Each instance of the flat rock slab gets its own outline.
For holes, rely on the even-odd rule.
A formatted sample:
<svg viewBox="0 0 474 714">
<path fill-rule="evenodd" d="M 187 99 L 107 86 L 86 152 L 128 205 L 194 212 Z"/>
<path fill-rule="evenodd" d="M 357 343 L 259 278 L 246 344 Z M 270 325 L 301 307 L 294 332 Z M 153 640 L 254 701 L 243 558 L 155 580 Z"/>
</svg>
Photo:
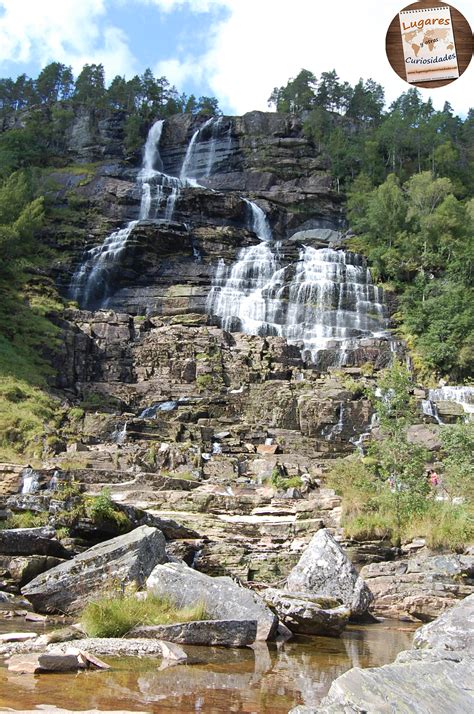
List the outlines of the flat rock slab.
<svg viewBox="0 0 474 714">
<path fill-rule="evenodd" d="M 157 564 L 167 562 L 165 538 L 160 530 L 144 525 L 130 532 L 94 546 L 67 562 L 63 563 L 40 575 L 22 588 L 22 593 L 38 612 L 50 612 L 73 613 L 81 610 L 88 601 L 103 594 L 110 594 L 117 581 L 123 585 L 131 583 L 141 586 Z"/>
<path fill-rule="evenodd" d="M 419 555 L 408 559 L 368 564 L 362 568 L 360 574 L 367 584 L 374 596 L 373 609 L 374 614 L 390 618 L 409 618 L 414 621 L 429 622 L 474 592 L 472 577 L 474 569 L 474 555 L 447 554 L 431 556 Z"/>
<path fill-rule="evenodd" d="M 195 570 L 182 563 L 168 563 L 156 567 L 147 580 L 147 589 L 155 595 L 167 597 L 182 607 L 193 606 L 202 601 L 207 612 L 212 619 L 219 620 L 257 620 L 257 640 L 266 640 L 274 637 L 278 623 L 278 619 L 259 596 L 249 589 L 240 586 L 229 577 L 211 577 Z"/>
<path fill-rule="evenodd" d="M 135 627 L 126 637 L 157 639 L 182 644 L 209 646 L 238 647 L 245 647 L 254 643 L 257 635 L 257 620 L 205 620 L 167 625 Z"/>
<path fill-rule="evenodd" d="M 53 528 L 43 527 L 38 528 L 24 528 L 0 530 L 0 554 L 24 556 L 37 555 L 51 556 L 61 558 L 69 558 L 70 554 L 62 545 L 56 537 L 56 533 Z"/>
<path fill-rule="evenodd" d="M 0 643 L 5 643 L 22 642 L 33 639 L 37 638 L 38 634 L 34 632 L 12 632 L 0 634 Z"/>
<path fill-rule="evenodd" d="M 293 593 L 277 589 L 269 588 L 262 593 L 263 599 L 275 609 L 282 622 L 295 634 L 317 635 L 339 637 L 349 621 L 351 612 L 349 608 L 332 599 L 312 597 L 303 593 Z"/>
<path fill-rule="evenodd" d="M 19 655 L 13 655 L 8 661 L 8 670 L 12 672 L 24 674 L 34 674 L 50 672 L 67 672 L 80 670 L 89 668 L 96 669 L 110 669 L 108 665 L 87 652 L 76 648 L 69 647 L 66 649 L 52 649 L 39 653 L 35 653 Z"/>
</svg>

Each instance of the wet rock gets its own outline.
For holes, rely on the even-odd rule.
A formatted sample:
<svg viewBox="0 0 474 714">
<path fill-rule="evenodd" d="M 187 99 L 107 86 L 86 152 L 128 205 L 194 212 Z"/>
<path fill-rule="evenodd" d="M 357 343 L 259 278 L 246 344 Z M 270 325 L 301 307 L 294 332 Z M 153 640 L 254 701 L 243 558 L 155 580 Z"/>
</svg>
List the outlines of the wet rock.
<svg viewBox="0 0 474 714">
<path fill-rule="evenodd" d="M 71 613 L 80 610 L 88 600 L 100 594 L 110 593 L 116 583 L 123 585 L 131 583 L 141 586 L 157 564 L 166 562 L 165 538 L 159 530 L 146 526 L 142 526 L 126 534 L 112 539 L 91 548 L 72 559 L 40 575 L 22 589 L 22 593 L 32 604 L 37 611 Z"/>
<path fill-rule="evenodd" d="M 338 714 L 342 712 L 402 712 L 420 714 L 432 714 L 436 712 L 448 712 L 454 714 L 462 714 L 474 708 L 474 692 L 471 684 L 474 667 L 474 594 L 460 602 L 431 623 L 420 628 L 415 634 L 413 642 L 415 648 L 399 654 L 395 663 L 381 667 L 368 669 L 353 668 L 336 679 L 332 684 L 327 696 L 317 708 L 303 706 L 292 709 L 290 714 Z"/>
<path fill-rule="evenodd" d="M 268 640 L 274 636 L 278 622 L 277 618 L 258 595 L 250 590 L 240 586 L 228 577 L 220 577 L 212 578 L 181 563 L 170 563 L 163 565 L 158 565 L 153 571 L 147 581 L 147 590 L 155 595 L 166 596 L 179 603 L 181 607 L 192 606 L 202 601 L 209 616 L 217 620 L 236 619 L 236 614 L 240 620 L 257 620 L 257 640 Z"/>
<path fill-rule="evenodd" d="M 237 647 L 245 647 L 254 643 L 257 635 L 257 620 L 204 620 L 170 625 L 142 626 L 136 627 L 127 634 L 127 638 L 146 638 L 157 639 L 182 644 L 210 646 Z"/>
<path fill-rule="evenodd" d="M 373 598 L 369 589 L 330 532 L 326 529 L 321 529 L 313 537 L 297 564 L 291 571 L 287 579 L 285 589 L 291 592 L 307 592 L 322 597 L 336 598 L 349 608 L 353 617 L 362 617 L 366 615 Z"/>
<path fill-rule="evenodd" d="M 56 537 L 56 533 L 53 528 L 43 527 L 37 528 L 21 528 L 0 530 L 0 554 L 7 555 L 42 555 L 63 558 L 69 557 L 68 551 L 64 548 Z"/>
<path fill-rule="evenodd" d="M 462 599 L 474 592 L 474 555 L 451 555 L 419 556 L 390 562 L 372 563 L 363 567 L 360 572 L 374 596 L 373 609 L 374 614 L 386 617 L 418 620 L 429 622 Z"/>
<path fill-rule="evenodd" d="M 311 635 L 332 636 L 336 637 L 340 635 L 348 623 L 351 612 L 348 607 L 341 605 L 339 601 L 327 598 L 312 596 L 307 593 L 288 592 L 283 590 L 269 588 L 262 592 L 263 599 L 274 608 L 280 619 L 293 633 Z"/>
</svg>

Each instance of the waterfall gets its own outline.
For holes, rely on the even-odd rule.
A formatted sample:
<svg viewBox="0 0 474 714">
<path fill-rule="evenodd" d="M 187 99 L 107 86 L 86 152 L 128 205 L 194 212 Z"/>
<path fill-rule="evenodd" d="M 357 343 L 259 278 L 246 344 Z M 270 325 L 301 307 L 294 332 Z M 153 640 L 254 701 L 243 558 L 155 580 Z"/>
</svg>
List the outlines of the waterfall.
<svg viewBox="0 0 474 714">
<path fill-rule="evenodd" d="M 132 220 L 124 227 L 110 234 L 101 245 L 87 251 L 83 261 L 74 274 L 70 286 L 71 297 L 81 303 L 83 307 L 93 308 L 101 304 L 108 292 L 111 275 L 132 231 L 137 224 L 138 220 Z M 149 217 L 153 204 L 153 184 L 156 178 L 164 175 L 159 171 L 155 169 L 156 165 L 162 166 L 159 150 L 159 146 L 164 120 L 157 120 L 150 129 L 144 148 L 142 167 L 137 176 L 137 183 L 140 188 L 141 198 L 139 213 L 139 220 L 143 220 Z M 163 194 L 161 185 L 155 195 L 155 203 L 160 203 Z"/>
<path fill-rule="evenodd" d="M 194 133 L 189 143 L 183 162 L 180 173 L 180 181 L 195 187 L 200 185 L 197 181 L 198 178 L 208 178 L 212 173 L 216 159 L 218 141 L 222 130 L 223 116 L 209 118 L 199 129 L 197 129 Z M 224 152 L 228 151 L 231 138 L 231 129 L 230 127 L 227 136 L 227 140 L 224 146 Z"/>
<path fill-rule="evenodd" d="M 22 472 L 22 479 L 21 494 L 31 494 L 36 493 L 39 489 L 39 481 L 38 474 L 30 467 L 26 467 Z"/>
<path fill-rule="evenodd" d="M 470 419 L 472 414 L 474 414 L 474 387 L 460 386 L 446 386 L 429 390 L 428 399 L 422 401 L 421 405 L 423 414 L 434 418 L 438 424 L 444 424 L 439 416 L 436 403 L 442 401 L 448 401 L 457 403 L 461 405 L 466 415 L 466 419 Z"/>
<path fill-rule="evenodd" d="M 296 264 L 284 259 L 284 245 L 271 241 L 271 234 L 262 210 L 252 205 L 252 226 L 262 242 L 255 246 L 241 250 L 236 263 L 229 269 L 222 260 L 218 264 L 207 304 L 209 313 L 219 318 L 223 330 L 239 330 L 251 334 L 284 336 L 289 342 L 301 344 L 304 357 L 316 363 L 321 351 L 331 349 L 337 352 L 336 364 L 346 364 L 348 351 L 357 347 L 361 337 L 388 337 L 383 290 L 373 285 L 369 271 L 362 257 L 355 254 L 326 248 L 320 249 L 301 246 Z"/>
<path fill-rule="evenodd" d="M 251 216 L 251 222 L 250 227 L 262 241 L 271 241 L 273 237 L 269 223 L 265 213 L 258 205 L 248 199 L 244 199 L 250 210 Z"/>
<path fill-rule="evenodd" d="M 126 440 L 127 438 L 128 422 L 126 421 L 122 427 L 117 427 L 111 435 L 112 441 L 118 445 L 122 445 Z"/>
<path fill-rule="evenodd" d="M 169 175 L 163 172 L 163 165 L 159 150 L 164 120 L 158 120 L 152 126 L 148 134 L 144 148 L 142 166 L 137 175 L 137 183 L 141 196 L 138 220 L 132 220 L 126 226 L 115 231 L 107 237 L 101 245 L 88 250 L 73 276 L 69 288 L 70 297 L 80 303 L 83 308 L 93 309 L 103 306 L 113 281 L 114 274 L 120 266 L 120 258 L 131 234 L 139 221 L 151 218 L 160 218 L 169 222 L 173 217 L 176 203 L 182 188 L 199 186 L 193 174 L 208 177 L 212 171 L 216 154 L 216 145 L 223 117 L 212 117 L 194 132 L 186 151 L 179 177 Z M 206 141 L 198 152 L 201 136 L 212 126 L 210 141 Z M 198 153 L 200 154 L 200 162 L 204 161 L 205 167 L 204 173 L 198 169 Z"/>
</svg>

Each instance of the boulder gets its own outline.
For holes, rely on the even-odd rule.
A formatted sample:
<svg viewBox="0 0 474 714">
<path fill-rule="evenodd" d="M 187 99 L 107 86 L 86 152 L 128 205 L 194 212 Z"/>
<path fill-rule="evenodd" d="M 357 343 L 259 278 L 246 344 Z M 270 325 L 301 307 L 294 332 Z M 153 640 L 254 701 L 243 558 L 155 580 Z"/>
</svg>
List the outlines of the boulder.
<svg viewBox="0 0 474 714">
<path fill-rule="evenodd" d="M 462 600 L 456 605 L 448 610 L 432 622 L 423 626 L 416 631 L 413 642 L 415 649 L 443 649 L 449 651 L 464 651 L 466 656 L 474 656 L 474 594 Z"/>
<path fill-rule="evenodd" d="M 474 592 L 474 556 L 453 554 L 430 556 L 420 554 L 414 557 L 390 562 L 372 563 L 363 567 L 360 572 L 374 596 L 373 610 L 375 615 L 392 618 L 400 618 L 429 622 L 462 599 Z"/>
<path fill-rule="evenodd" d="M 30 556 L 16 556 L 9 558 L 5 568 L 9 574 L 10 578 L 21 586 L 26 584 L 41 573 L 54 567 L 60 564 L 64 560 L 56 557 L 41 555 L 34 555 Z M 4 560 L 0 556 L 0 561 Z"/>
<path fill-rule="evenodd" d="M 358 618 L 366 616 L 373 597 L 369 589 L 328 529 L 321 529 L 313 537 L 297 564 L 290 572 L 286 583 L 285 590 L 298 593 L 307 592 L 318 596 L 338 599 L 351 610 L 351 617 Z"/>
<path fill-rule="evenodd" d="M 351 612 L 349 608 L 333 599 L 313 596 L 307 593 L 295 593 L 277 589 L 269 588 L 262 593 L 263 599 L 275 610 L 278 616 L 291 632 L 298 634 L 329 636 L 339 636 L 348 623 Z"/>
<path fill-rule="evenodd" d="M 52 612 L 73 613 L 83 608 L 86 602 L 97 596 L 110 593 L 116 584 L 125 585 L 132 583 L 141 586 L 157 564 L 166 562 L 165 539 L 160 530 L 146 526 L 141 526 L 131 532 L 92 547 L 69 561 L 65 562 L 38 576 L 22 589 L 22 593 L 38 612 Z"/>
<path fill-rule="evenodd" d="M 209 646 L 238 647 L 245 647 L 254 643 L 257 635 L 257 620 L 203 620 L 184 623 L 178 623 L 169 625 L 141 626 L 133 628 L 126 636 L 132 638 L 147 638 L 163 640 L 170 642 L 182 644 Z"/>
<path fill-rule="evenodd" d="M 147 590 L 156 595 L 169 597 L 182 607 L 193 606 L 200 602 L 204 603 L 205 608 L 210 618 L 218 620 L 257 620 L 257 640 L 268 640 L 274 636 L 278 623 L 278 619 L 259 596 L 250 590 L 240 586 L 229 577 L 210 577 L 191 568 L 182 563 L 169 563 L 156 566 L 147 580 Z"/>
<path fill-rule="evenodd" d="M 67 551 L 56 537 L 56 533 L 53 528 L 45 527 L 37 528 L 21 528 L 0 530 L 0 554 L 7 555 L 16 555 L 20 556 L 39 555 L 50 556 L 62 558 L 68 558 L 70 554 Z"/>
<path fill-rule="evenodd" d="M 317 708 L 301 706 L 291 710 L 290 714 L 338 714 L 342 712 L 402 712 L 418 714 L 431 714 L 435 712 L 446 712 L 458 714 L 474 710 L 474 690 L 471 683 L 474 661 L 474 594 L 459 603 L 431 623 L 420 628 L 414 635 L 414 649 L 399 654 L 395 663 L 376 668 L 367 669 L 353 668 L 336 679 L 332 684 L 327 696 Z"/>
<path fill-rule="evenodd" d="M 450 662 L 430 662 L 428 663 L 394 664 L 372 669 L 353 668 L 336 679 L 319 708 L 306 710 L 307 714 L 338 714 L 342 712 L 365 712 L 374 713 L 404 712 L 411 714 L 429 714 L 445 712 L 451 714 L 463 714 L 474 709 L 474 696 L 468 683 L 472 678 L 472 667 L 465 663 L 461 664 Z M 306 711 L 300 709 L 301 714 Z"/>
</svg>

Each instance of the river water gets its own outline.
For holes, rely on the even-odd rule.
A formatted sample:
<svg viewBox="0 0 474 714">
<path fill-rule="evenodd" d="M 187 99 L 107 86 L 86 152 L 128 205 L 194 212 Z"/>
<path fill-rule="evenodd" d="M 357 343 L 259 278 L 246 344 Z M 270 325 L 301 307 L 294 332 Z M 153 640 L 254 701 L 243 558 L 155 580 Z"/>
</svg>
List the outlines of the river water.
<svg viewBox="0 0 474 714">
<path fill-rule="evenodd" d="M 72 674 L 21 675 L 9 673 L 4 666 L 0 666 L 0 711 L 24 711 L 47 706 L 78 710 L 94 709 L 139 711 L 160 714 L 226 714 L 230 712 L 264 714 L 285 714 L 297 704 L 316 705 L 325 695 L 334 679 L 351 667 L 373 667 L 392 662 L 400 651 L 410 647 L 415 625 L 386 621 L 375 625 L 349 627 L 341 638 L 302 637 L 279 646 L 262 644 L 254 648 L 236 649 L 185 647 L 191 659 L 189 664 L 160 669 L 161 659 L 103 658 L 113 666 L 109 672 L 95 671 Z"/>
</svg>

